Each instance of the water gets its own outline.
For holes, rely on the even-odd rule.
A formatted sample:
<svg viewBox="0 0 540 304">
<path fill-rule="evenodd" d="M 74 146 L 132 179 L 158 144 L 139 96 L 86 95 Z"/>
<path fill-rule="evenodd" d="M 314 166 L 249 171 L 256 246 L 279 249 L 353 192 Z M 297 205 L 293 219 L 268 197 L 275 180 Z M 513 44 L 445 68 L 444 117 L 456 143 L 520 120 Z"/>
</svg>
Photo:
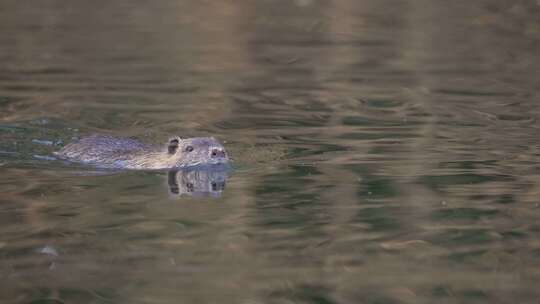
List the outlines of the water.
<svg viewBox="0 0 540 304">
<path fill-rule="evenodd" d="M 539 97 L 540 5 L 529 0 L 431 1 L 327 1 L 307 0 L 285 1 L 3 1 L 0 10 L 0 303 L 535 303 L 540 296 L 540 244 Z M 164 143 L 170 135 L 219 137 L 236 161 L 230 175 L 191 173 L 176 179 L 166 172 L 106 172 L 52 160 L 52 152 L 74 139 L 91 132 L 136 137 L 146 142 Z M 202 195 L 191 195 L 182 180 L 201 181 Z"/>
</svg>

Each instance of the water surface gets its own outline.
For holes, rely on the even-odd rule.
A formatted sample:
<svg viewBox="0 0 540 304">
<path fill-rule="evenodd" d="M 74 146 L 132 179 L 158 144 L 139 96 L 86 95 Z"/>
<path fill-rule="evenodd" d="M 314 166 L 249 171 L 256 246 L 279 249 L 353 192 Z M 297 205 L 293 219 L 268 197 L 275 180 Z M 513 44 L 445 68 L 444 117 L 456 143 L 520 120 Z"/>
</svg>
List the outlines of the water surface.
<svg viewBox="0 0 540 304">
<path fill-rule="evenodd" d="M 6 1 L 0 7 L 0 279 L 0 303 L 525 303 L 535 303 L 540 296 L 540 243 L 539 98 L 540 6 L 534 1 L 381 1 L 325 0 L 267 1 Z M 235 159 L 235 170 L 227 176 L 198 174 L 179 177 L 176 189 L 167 172 L 108 172 L 52 160 L 52 153 L 72 140 L 93 132 L 133 137 L 156 144 L 165 143 L 170 135 L 218 137 Z M 217 184 L 193 183 L 211 195 L 191 195 L 181 180 L 217 179 Z"/>
</svg>

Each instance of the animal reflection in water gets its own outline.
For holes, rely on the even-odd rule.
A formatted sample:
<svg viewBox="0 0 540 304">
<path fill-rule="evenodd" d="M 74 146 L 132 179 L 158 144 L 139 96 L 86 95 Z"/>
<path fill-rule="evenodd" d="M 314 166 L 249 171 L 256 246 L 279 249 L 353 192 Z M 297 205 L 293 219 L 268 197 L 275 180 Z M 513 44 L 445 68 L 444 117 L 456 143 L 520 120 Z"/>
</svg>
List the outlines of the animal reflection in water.
<svg viewBox="0 0 540 304">
<path fill-rule="evenodd" d="M 197 169 L 172 170 L 168 172 L 168 181 L 169 191 L 172 196 L 179 197 L 185 195 L 195 197 L 219 197 L 224 190 L 228 176 L 228 170 L 225 168 L 201 168 Z"/>
</svg>

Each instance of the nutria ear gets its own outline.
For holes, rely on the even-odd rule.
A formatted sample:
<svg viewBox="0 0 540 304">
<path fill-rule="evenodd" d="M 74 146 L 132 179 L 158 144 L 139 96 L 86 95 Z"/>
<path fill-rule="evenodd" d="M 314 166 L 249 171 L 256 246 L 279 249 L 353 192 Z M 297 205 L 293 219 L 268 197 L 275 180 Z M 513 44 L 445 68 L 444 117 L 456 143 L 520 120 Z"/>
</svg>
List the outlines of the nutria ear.
<svg viewBox="0 0 540 304">
<path fill-rule="evenodd" d="M 168 153 L 171 154 L 175 154 L 178 149 L 179 145 L 179 143 L 181 139 L 177 137 L 176 137 L 169 139 L 168 148 Z"/>
</svg>

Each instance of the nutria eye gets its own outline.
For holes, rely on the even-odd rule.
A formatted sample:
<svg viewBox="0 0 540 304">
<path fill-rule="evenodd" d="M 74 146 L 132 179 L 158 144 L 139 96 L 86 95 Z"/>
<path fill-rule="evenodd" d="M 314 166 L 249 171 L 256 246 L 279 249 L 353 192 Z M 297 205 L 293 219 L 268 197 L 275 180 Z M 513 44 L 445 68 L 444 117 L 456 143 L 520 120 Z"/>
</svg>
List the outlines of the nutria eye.
<svg viewBox="0 0 540 304">
<path fill-rule="evenodd" d="M 215 151 L 216 150 L 212 151 L 211 155 L 213 156 L 217 156 L 217 152 Z"/>
<path fill-rule="evenodd" d="M 192 152 L 194 150 L 193 146 L 187 146 L 185 149 L 186 152 Z"/>
</svg>

